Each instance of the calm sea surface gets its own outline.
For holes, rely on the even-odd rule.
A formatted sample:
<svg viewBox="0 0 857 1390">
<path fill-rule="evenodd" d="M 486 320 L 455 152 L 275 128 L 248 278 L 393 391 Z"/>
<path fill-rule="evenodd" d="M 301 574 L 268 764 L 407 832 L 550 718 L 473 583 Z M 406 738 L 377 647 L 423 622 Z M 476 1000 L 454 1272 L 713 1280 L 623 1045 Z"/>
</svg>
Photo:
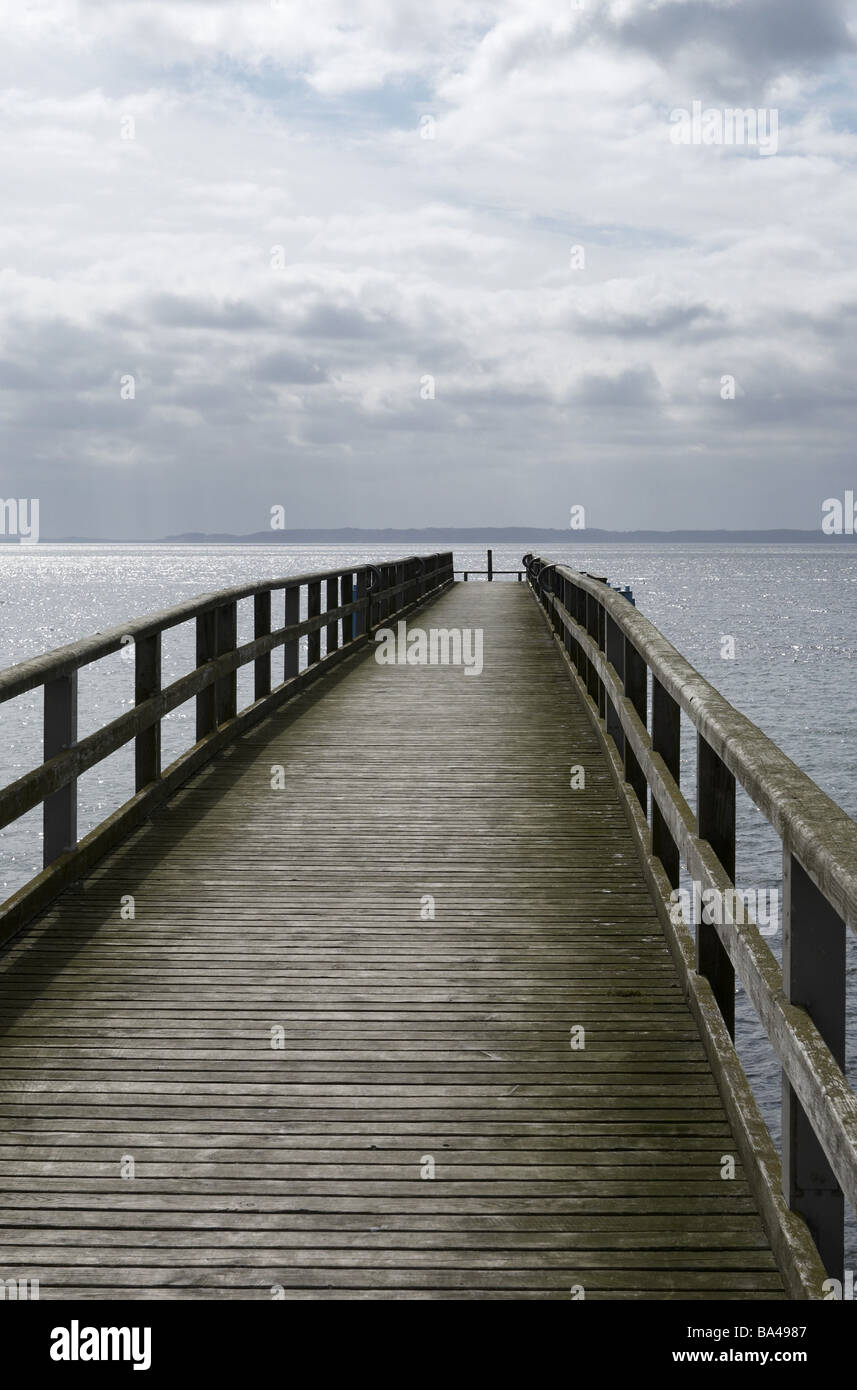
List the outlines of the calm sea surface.
<svg viewBox="0 0 857 1390">
<path fill-rule="evenodd" d="M 723 694 L 762 728 L 854 818 L 857 813 L 857 544 L 846 546 L 581 545 L 541 553 L 632 586 L 638 607 Z M 0 668 L 202 593 L 263 577 L 277 577 L 394 557 L 402 550 L 324 546 L 40 545 L 35 547 L 0 545 Z M 133 664 L 116 654 L 82 671 L 80 681 L 80 733 L 86 735 L 133 704 Z M 0 745 L 0 784 L 4 785 L 41 762 L 42 696 L 38 690 L 3 706 Z M 739 792 L 737 883 L 744 888 L 780 888 L 780 852 L 777 838 L 743 793 Z M 81 778 L 79 831 L 84 834 L 132 794 L 132 756 L 125 748 Z M 767 1121 L 778 1135 L 780 1082 L 773 1055 L 744 998 L 738 997 L 739 1048 Z M 37 872 L 41 862 L 41 812 L 34 812 L 0 832 L 0 881 L 4 897 Z M 195 661 L 192 623 L 165 635 L 163 657 L 165 684 L 191 669 Z M 193 704 L 168 716 L 163 734 L 165 764 L 193 743 Z M 854 1086 L 857 1070 L 857 954 L 849 940 L 849 1075 Z M 692 805 L 695 795 L 690 724 L 683 723 L 683 788 Z M 513 568 L 532 545 L 494 546 L 495 567 Z M 484 547 L 455 549 L 455 568 L 485 568 Z M 252 603 L 239 606 L 239 640 L 252 636 Z M 239 672 L 239 704 L 250 700 L 252 673 Z M 723 658 L 724 638 L 734 638 L 735 659 Z M 849 1237 L 849 1268 L 857 1263 L 857 1239 Z M 780 932 L 768 942 L 780 955 Z M 441 548 L 434 544 L 418 547 L 420 554 Z"/>
</svg>

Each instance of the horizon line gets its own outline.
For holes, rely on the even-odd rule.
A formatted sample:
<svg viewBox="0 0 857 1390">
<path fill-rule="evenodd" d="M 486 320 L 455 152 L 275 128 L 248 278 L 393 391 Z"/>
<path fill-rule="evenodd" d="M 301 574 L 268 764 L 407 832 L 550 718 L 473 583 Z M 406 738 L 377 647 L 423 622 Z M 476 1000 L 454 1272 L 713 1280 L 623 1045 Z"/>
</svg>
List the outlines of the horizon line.
<svg viewBox="0 0 857 1390">
<path fill-rule="evenodd" d="M 811 543 L 846 542 L 854 538 L 847 533 L 827 534 L 820 529 L 781 528 L 673 528 L 667 531 L 641 527 L 629 530 L 590 527 L 563 529 L 529 525 L 518 527 L 485 526 L 379 527 L 306 527 L 242 533 L 189 531 L 157 537 L 69 536 L 43 536 L 28 543 L 34 547 L 40 544 L 226 544 L 275 545 L 363 540 L 372 542 L 413 539 L 431 541 L 447 539 L 461 543 L 559 541 L 565 544 L 607 543 L 717 541 L 776 543 Z M 0 545 L 15 545 L 23 543 L 18 536 L 0 536 Z"/>
</svg>

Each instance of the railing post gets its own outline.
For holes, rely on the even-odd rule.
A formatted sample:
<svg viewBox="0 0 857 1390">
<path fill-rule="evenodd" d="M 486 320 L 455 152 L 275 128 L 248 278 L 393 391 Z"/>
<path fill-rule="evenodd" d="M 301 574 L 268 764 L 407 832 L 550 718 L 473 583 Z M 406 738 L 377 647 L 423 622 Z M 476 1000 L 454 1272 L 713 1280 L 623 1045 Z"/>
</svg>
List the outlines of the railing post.
<svg viewBox="0 0 857 1390">
<path fill-rule="evenodd" d="M 598 636 L 598 646 L 603 654 L 606 649 L 606 630 L 605 623 L 606 613 L 602 604 L 598 601 L 597 606 Z M 603 719 L 606 715 L 606 687 L 598 676 L 598 698 L 599 714 Z"/>
<path fill-rule="evenodd" d="M 585 627 L 585 604 L 583 600 L 583 590 L 577 585 L 572 582 L 570 596 L 571 601 L 570 610 L 572 616 L 580 626 Z M 583 648 L 577 639 L 573 637 L 573 654 L 577 670 L 582 682 L 586 682 L 587 674 L 587 662 Z"/>
<path fill-rule="evenodd" d="M 373 600 L 369 610 L 371 619 L 370 626 L 376 626 L 382 623 L 386 615 L 386 600 L 380 596 L 386 585 L 386 566 L 379 564 L 376 568 L 376 581 L 377 587 L 373 596 Z"/>
<path fill-rule="evenodd" d="M 391 566 L 391 583 L 397 586 L 397 593 L 392 596 L 392 605 L 391 612 L 394 614 L 398 613 L 405 605 L 405 591 L 402 589 L 398 589 L 399 585 L 403 584 L 405 579 L 405 566 L 403 562 L 398 562 Z"/>
<path fill-rule="evenodd" d="M 571 583 L 567 577 L 561 576 L 561 600 L 565 613 L 561 621 L 562 640 L 566 653 L 571 661 L 573 637 L 565 618 L 571 619 Z"/>
<path fill-rule="evenodd" d="M 845 1067 L 846 1013 L 846 962 L 845 925 L 786 846 L 783 853 L 783 986 L 787 999 L 806 1010 L 841 1068 Z M 805 1219 L 829 1276 L 842 1280 L 844 1276 L 844 1196 L 806 1114 L 787 1079 L 783 1073 L 782 1112 L 783 1191 L 789 1206 Z"/>
<path fill-rule="evenodd" d="M 340 581 L 341 606 L 345 606 L 353 602 L 354 598 L 353 589 L 353 574 L 350 572 L 341 576 Z M 350 614 L 342 619 L 342 632 L 343 646 L 351 642 L 356 635 L 356 614 Z"/>
<path fill-rule="evenodd" d="M 556 600 L 561 598 L 561 588 L 562 582 L 554 567 L 551 572 L 549 593 L 551 598 L 548 614 L 549 620 L 556 635 L 560 635 L 562 631 L 562 622 L 556 606 Z"/>
<path fill-rule="evenodd" d="M 237 643 L 237 601 L 232 601 L 222 605 L 216 609 L 216 655 L 221 656 L 235 650 Z M 217 726 L 237 716 L 237 669 L 215 681 L 215 717 Z"/>
<path fill-rule="evenodd" d="M 736 811 L 736 793 L 735 778 L 702 735 L 697 734 L 697 813 L 698 835 L 710 844 L 731 881 L 735 879 Z M 697 971 L 709 981 L 720 1011 L 731 1037 L 735 1037 L 735 971 L 714 925 L 700 921 L 696 928 L 697 954 Z"/>
<path fill-rule="evenodd" d="M 140 704 L 161 692 L 161 632 L 150 635 L 135 642 L 135 704 Z M 137 735 L 135 742 L 135 791 L 140 791 L 158 779 L 161 773 L 161 721 L 159 720 L 149 728 Z"/>
<path fill-rule="evenodd" d="M 371 600 L 358 610 L 355 615 L 356 624 L 355 631 L 355 637 L 364 636 L 368 631 L 371 621 Z M 368 572 L 365 568 L 361 568 L 357 571 L 356 582 L 356 601 L 366 600 L 368 595 Z"/>
<path fill-rule="evenodd" d="M 378 613 L 378 622 L 384 621 L 391 613 L 392 598 L 387 592 L 391 582 L 391 566 L 387 564 L 379 566 L 383 596 L 379 598 L 377 607 Z"/>
<path fill-rule="evenodd" d="M 585 631 L 587 626 L 587 611 L 588 595 L 582 587 L 577 586 L 575 590 L 576 606 L 577 604 L 576 615 L 580 625 Z M 588 678 L 588 658 L 583 647 L 579 647 L 579 672 L 584 685 Z"/>
<path fill-rule="evenodd" d="M 628 637 L 624 637 L 624 693 L 631 703 L 644 726 L 647 724 L 647 693 L 648 669 L 645 661 Z M 624 749 L 624 773 L 626 782 L 631 786 L 642 808 L 644 816 L 648 817 L 648 783 L 629 742 L 626 738 Z"/>
<path fill-rule="evenodd" d="M 493 582 L 493 551 L 489 548 L 487 551 L 487 578 L 488 582 Z"/>
<path fill-rule="evenodd" d="M 254 595 L 254 634 L 256 638 L 271 634 L 271 592 L 268 590 Z M 258 700 L 271 693 L 271 652 L 255 660 L 254 667 L 254 698 Z"/>
<path fill-rule="evenodd" d="M 45 761 L 74 746 L 77 741 L 78 697 L 78 674 L 75 670 L 70 675 L 47 681 L 44 686 L 44 757 Z M 77 778 L 44 799 L 43 806 L 43 864 L 45 868 L 64 853 L 75 848 L 77 841 Z"/>
<path fill-rule="evenodd" d="M 196 621 L 196 664 L 198 668 L 213 659 L 216 654 L 216 609 L 211 609 L 198 615 Z M 216 706 L 214 685 L 210 684 L 196 696 L 196 740 L 199 741 L 216 728 Z"/>
<path fill-rule="evenodd" d="M 307 608 L 307 618 L 309 619 L 320 616 L 321 610 L 321 581 L 310 581 L 307 586 L 308 597 Z M 321 637 L 320 628 L 308 634 L 307 652 L 308 650 L 307 665 L 311 666 L 319 662 L 321 653 Z"/>
<path fill-rule="evenodd" d="M 338 597 L 339 583 L 338 576 L 327 578 L 326 585 L 326 603 L 325 612 L 333 611 L 338 605 Z M 326 625 L 326 635 L 325 654 L 328 655 L 337 650 L 339 645 L 338 636 L 339 624 L 337 620 Z"/>
<path fill-rule="evenodd" d="M 680 707 L 653 674 L 652 683 L 652 751 L 660 756 L 678 786 L 680 778 Z M 680 853 L 653 795 L 651 801 L 651 818 L 652 852 L 662 863 L 667 878 L 673 890 L 678 888 L 680 879 Z"/>
<path fill-rule="evenodd" d="M 606 615 L 605 634 L 605 652 L 607 660 L 613 665 L 624 687 L 624 664 L 625 650 L 624 637 L 618 625 L 609 613 Z M 606 705 L 605 710 L 606 731 L 613 739 L 620 757 L 624 758 L 625 744 L 624 733 L 618 712 L 612 700 L 605 692 Z"/>
<path fill-rule="evenodd" d="M 585 590 L 586 615 L 585 620 L 585 627 L 588 635 L 598 645 L 598 606 L 596 598 Z M 587 657 L 586 680 L 587 693 L 600 708 L 599 691 L 600 683 L 595 665 Z"/>
<path fill-rule="evenodd" d="M 284 627 L 296 626 L 300 621 L 300 585 L 292 585 L 285 588 L 285 602 Z M 284 642 L 284 682 L 299 674 L 300 639 L 296 637 Z"/>
</svg>

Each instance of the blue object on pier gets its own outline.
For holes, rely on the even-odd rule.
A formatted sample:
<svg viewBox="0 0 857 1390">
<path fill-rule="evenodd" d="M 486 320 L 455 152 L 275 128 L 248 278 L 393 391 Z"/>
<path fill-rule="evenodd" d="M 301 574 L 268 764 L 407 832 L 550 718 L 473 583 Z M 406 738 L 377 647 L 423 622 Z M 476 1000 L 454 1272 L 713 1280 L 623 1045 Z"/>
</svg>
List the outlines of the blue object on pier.
<svg viewBox="0 0 857 1390">
<path fill-rule="evenodd" d="M 621 594 L 632 606 L 636 606 L 632 590 L 628 585 L 623 586 L 616 584 L 612 584 L 608 587 L 612 588 L 617 592 Z"/>
</svg>

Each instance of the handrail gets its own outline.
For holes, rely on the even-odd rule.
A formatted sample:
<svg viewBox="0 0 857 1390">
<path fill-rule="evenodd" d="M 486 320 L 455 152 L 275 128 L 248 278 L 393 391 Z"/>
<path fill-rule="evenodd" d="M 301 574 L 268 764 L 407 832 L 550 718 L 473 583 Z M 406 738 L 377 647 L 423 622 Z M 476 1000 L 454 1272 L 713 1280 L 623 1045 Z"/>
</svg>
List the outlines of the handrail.
<svg viewBox="0 0 857 1390">
<path fill-rule="evenodd" d="M 543 564 L 542 571 L 555 572 L 595 597 L 631 641 L 661 685 L 686 714 L 798 858 L 814 883 L 857 935 L 857 823 L 747 717 L 739 711 L 687 661 L 658 629 L 614 589 L 561 565 Z"/>
<path fill-rule="evenodd" d="M 24 661 L 0 673 L 0 704 L 43 685 L 44 689 L 44 761 L 0 791 L 0 828 L 42 803 L 44 828 L 43 872 L 0 906 L 0 943 L 7 939 L 167 798 L 188 777 L 240 733 L 367 642 L 378 625 L 409 611 L 453 583 L 453 553 L 441 552 L 378 564 L 364 564 L 243 584 L 198 597 Z M 89 664 L 124 648 L 133 651 L 135 705 L 81 740 L 77 730 L 78 671 Z M 135 744 L 135 794 L 80 842 L 77 833 L 77 782 L 81 775 L 133 740 Z M 161 679 L 161 634 L 188 621 L 196 621 L 196 663 L 192 671 L 164 688 Z M 161 766 L 161 720 L 191 698 L 196 698 L 196 742 L 166 769 Z M 237 640 L 237 603 L 254 599 L 254 638 L 240 645 Z M 254 699 L 240 711 L 237 702 L 237 671 L 252 662 L 254 666 Z M 285 625 L 271 630 L 271 597 L 276 590 L 285 593 Z M 283 647 L 283 680 L 272 686 L 272 653 Z M 306 638 L 306 657 L 301 669 L 301 640 Z"/>
<path fill-rule="evenodd" d="M 467 569 L 456 569 L 454 573 L 463 575 L 464 581 L 468 581 L 470 575 L 486 575 L 490 581 L 497 575 L 516 575 L 518 580 L 521 581 L 525 572 L 522 568 L 512 569 L 502 569 L 492 568 L 491 570 Z"/>
<path fill-rule="evenodd" d="M 289 588 L 362 572 L 376 575 L 376 584 L 380 583 L 379 568 L 371 563 L 345 570 L 341 568 L 253 582 L 207 593 L 178 605 L 151 613 L 123 625 L 119 625 L 27 660 L 0 671 L 0 703 L 40 686 L 47 680 L 66 675 L 122 648 L 131 639 L 138 640 L 169 629 L 232 602 Z M 433 557 L 412 557 L 395 563 L 404 564 Z"/>
<path fill-rule="evenodd" d="M 857 1212 L 857 1099 L 845 1076 L 845 924 L 857 932 L 857 824 L 745 716 L 735 709 L 634 606 L 605 583 L 561 564 L 525 555 L 529 584 L 545 610 L 615 766 L 660 905 L 660 913 L 676 955 L 687 957 L 690 924 L 676 917 L 681 862 L 702 891 L 712 893 L 713 921 L 699 920 L 687 981 L 690 992 L 706 980 L 729 1040 L 734 1038 L 735 977 L 740 980 L 778 1057 L 783 1072 L 783 1190 L 788 1209 L 804 1217 L 826 1270 L 841 1280 L 844 1257 L 844 1194 Z M 751 918 L 735 921 L 723 905 L 735 903 L 736 783 L 740 783 L 780 836 L 783 849 L 783 970 Z M 697 734 L 697 811 L 695 816 L 680 790 L 680 710 L 688 716 Z"/>
</svg>

